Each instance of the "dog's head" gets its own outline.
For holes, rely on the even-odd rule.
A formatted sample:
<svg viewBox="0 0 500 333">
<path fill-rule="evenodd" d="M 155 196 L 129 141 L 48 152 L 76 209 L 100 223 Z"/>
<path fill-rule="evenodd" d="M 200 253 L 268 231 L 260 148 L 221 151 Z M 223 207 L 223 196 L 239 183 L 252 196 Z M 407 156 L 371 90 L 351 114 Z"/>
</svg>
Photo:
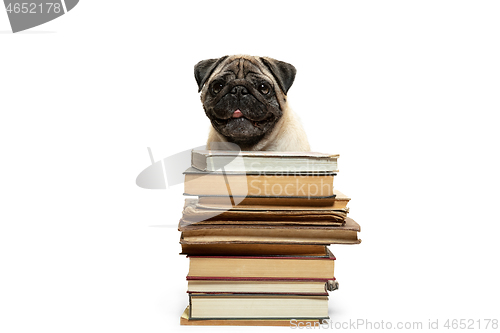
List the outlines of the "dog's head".
<svg viewBox="0 0 500 333">
<path fill-rule="evenodd" d="M 217 59 L 210 59 L 201 61 L 196 65 L 194 70 L 205 112 L 215 129 L 229 141 L 243 145 L 250 145 L 256 143 L 272 130 L 285 111 L 286 95 L 295 78 L 296 70 L 293 65 L 270 58 L 246 56 L 239 55 L 237 56 L 227 56 Z"/>
</svg>

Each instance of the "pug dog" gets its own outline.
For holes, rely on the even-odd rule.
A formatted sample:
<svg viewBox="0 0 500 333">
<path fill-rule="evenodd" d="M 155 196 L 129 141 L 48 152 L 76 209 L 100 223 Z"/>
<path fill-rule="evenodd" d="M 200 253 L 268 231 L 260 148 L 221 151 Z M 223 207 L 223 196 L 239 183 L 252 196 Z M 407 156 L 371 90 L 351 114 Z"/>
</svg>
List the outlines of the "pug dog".
<svg viewBox="0 0 500 333">
<path fill-rule="evenodd" d="M 224 148 L 224 143 L 229 141 L 228 150 L 236 144 L 241 150 L 252 151 L 309 151 L 310 149 L 306 134 L 296 115 L 288 105 L 287 100 L 287 94 L 294 81 L 296 73 L 295 67 L 290 64 L 270 58 L 244 55 L 234 55 L 204 60 L 195 65 L 194 72 L 206 115 L 211 121 L 211 126 L 207 144 L 207 149 L 219 149 Z"/>
</svg>

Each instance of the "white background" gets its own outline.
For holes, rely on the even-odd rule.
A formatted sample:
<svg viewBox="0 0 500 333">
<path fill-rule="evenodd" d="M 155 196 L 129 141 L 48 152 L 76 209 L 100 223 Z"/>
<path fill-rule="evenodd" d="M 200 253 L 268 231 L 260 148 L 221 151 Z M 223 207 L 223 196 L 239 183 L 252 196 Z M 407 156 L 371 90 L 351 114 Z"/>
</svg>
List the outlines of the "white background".
<svg viewBox="0 0 500 333">
<path fill-rule="evenodd" d="M 187 303 L 186 287 L 187 259 L 180 255 L 179 234 L 176 227 L 182 208 L 182 185 L 163 191 L 136 187 L 135 178 L 150 162 L 146 147 L 151 146 L 156 160 L 205 143 L 210 123 L 204 115 L 193 74 L 193 66 L 200 60 L 238 53 L 268 56 L 293 64 L 299 72 L 288 95 L 292 107 L 300 115 L 314 151 L 340 153 L 340 171 L 334 185 L 352 198 L 350 216 L 362 225 L 361 246 L 332 246 L 340 288 L 330 296 L 330 317 L 339 322 L 362 319 L 395 323 L 434 320 L 499 318 L 499 181 L 500 3 L 493 1 L 374 1 L 316 2 L 248 2 L 82 1 L 65 16 L 25 32 L 12 35 L 6 13 L 0 9 L 0 204 L 0 332 L 112 332 L 231 331 L 235 328 L 179 327 L 179 318 Z M 287 328 L 263 328 L 274 331 Z"/>
</svg>

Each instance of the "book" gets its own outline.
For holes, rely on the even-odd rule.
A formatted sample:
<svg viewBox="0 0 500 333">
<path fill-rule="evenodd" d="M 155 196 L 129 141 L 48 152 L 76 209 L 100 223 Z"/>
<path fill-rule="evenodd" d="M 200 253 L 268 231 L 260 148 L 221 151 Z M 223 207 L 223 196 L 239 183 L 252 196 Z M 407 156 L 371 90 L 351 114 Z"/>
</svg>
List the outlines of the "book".
<svg viewBox="0 0 500 333">
<path fill-rule="evenodd" d="M 323 320 L 298 318 L 290 320 L 288 319 L 207 319 L 203 320 L 199 319 L 190 319 L 189 317 L 190 309 L 188 305 L 180 317 L 180 325 L 210 326 L 277 326 L 300 327 L 298 326 L 307 327 L 319 327 L 323 322 Z"/>
<path fill-rule="evenodd" d="M 190 262 L 187 277 L 189 305 L 181 317 L 181 325 L 235 325 L 256 326 L 261 325 L 293 327 L 292 320 L 317 326 L 328 317 L 328 292 L 339 288 L 334 276 L 336 259 L 326 246 L 330 244 L 359 244 L 360 226 L 352 219 L 347 217 L 350 198 L 334 188 L 333 183 L 338 167 L 337 163 L 338 155 L 296 152 L 253 152 L 193 150 L 191 154 L 192 166 L 184 172 L 184 195 L 199 197 L 186 199 L 178 228 L 181 233 L 180 243 L 184 254 Z"/>
<path fill-rule="evenodd" d="M 193 167 L 199 170 L 213 172 L 223 169 L 230 172 L 273 172 L 277 171 L 284 172 L 338 172 L 337 160 L 339 155 L 328 154 L 312 152 L 288 152 L 266 151 L 239 151 L 205 150 L 192 150 L 191 161 Z"/>
<path fill-rule="evenodd" d="M 274 280 L 246 279 L 232 280 L 228 279 L 222 280 L 211 280 L 192 278 L 188 280 L 188 293 L 226 293 L 267 294 L 281 294 L 308 295 L 327 296 L 327 281 L 317 281 L 297 280 L 293 279 L 289 280 Z"/>
<path fill-rule="evenodd" d="M 304 256 L 188 256 L 189 260 L 189 270 L 187 280 L 194 278 L 215 280 L 216 279 L 239 278 L 278 279 L 291 278 L 298 280 L 330 280 L 334 278 L 334 266 L 335 258 L 331 252 L 325 246 L 325 253 L 320 256 L 302 255 Z"/>
<path fill-rule="evenodd" d="M 271 225 L 282 224 L 334 225 L 342 225 L 348 213 L 348 208 L 333 210 L 252 210 L 246 210 L 241 207 L 228 208 L 228 210 L 201 208 L 197 206 L 198 199 L 188 198 L 185 202 L 182 219 L 186 221 L 195 222 L 202 224 L 267 224 Z"/>
<path fill-rule="evenodd" d="M 317 173 L 301 174 L 297 173 L 277 174 L 249 174 L 227 173 L 213 173 L 203 172 L 193 168 L 189 168 L 184 173 L 185 177 L 184 188 L 185 195 L 198 196 L 214 195 L 235 196 L 278 197 L 297 197 L 301 198 L 318 197 L 331 197 L 333 194 L 333 180 L 335 173 Z"/>
<path fill-rule="evenodd" d="M 283 225 L 267 226 L 269 225 L 209 225 L 187 222 L 181 219 L 178 226 L 178 230 L 182 232 L 180 242 L 182 244 L 293 244 L 316 244 L 320 245 L 337 244 L 358 244 L 361 242 L 357 234 L 361 231 L 359 224 L 347 216 L 344 224 L 340 226 L 318 226 L 296 225 L 291 226 Z"/>
<path fill-rule="evenodd" d="M 313 197 L 307 198 L 279 197 L 252 197 L 248 196 L 243 198 L 233 198 L 233 200 L 227 196 L 200 196 L 196 207 L 210 209 L 219 209 L 226 210 L 230 207 L 234 209 L 255 210 L 333 210 L 346 208 L 350 198 L 338 190 L 334 188 L 332 196 L 328 197 L 317 198 Z"/>
<path fill-rule="evenodd" d="M 189 294 L 189 299 L 190 319 L 246 319 L 293 319 L 297 318 L 314 319 L 328 319 L 328 296 L 311 296 L 257 295 L 235 294 Z"/>
<path fill-rule="evenodd" d="M 199 255 L 217 256 L 219 255 L 254 256 L 277 255 L 304 255 L 321 256 L 325 254 L 324 245 L 282 244 L 232 244 L 234 243 L 224 244 L 216 243 L 200 244 L 196 243 L 192 244 L 181 243 L 182 250 L 181 254 L 194 256 Z"/>
</svg>

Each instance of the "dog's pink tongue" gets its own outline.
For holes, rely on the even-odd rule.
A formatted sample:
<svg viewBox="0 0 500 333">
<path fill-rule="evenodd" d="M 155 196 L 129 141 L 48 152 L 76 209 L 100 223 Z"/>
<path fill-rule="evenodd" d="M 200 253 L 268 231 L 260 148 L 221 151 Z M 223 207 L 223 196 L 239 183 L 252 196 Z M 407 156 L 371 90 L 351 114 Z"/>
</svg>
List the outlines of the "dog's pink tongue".
<svg viewBox="0 0 500 333">
<path fill-rule="evenodd" d="M 235 111 L 234 112 L 232 115 L 232 118 L 238 118 L 243 116 L 242 112 L 239 109 Z"/>
</svg>

